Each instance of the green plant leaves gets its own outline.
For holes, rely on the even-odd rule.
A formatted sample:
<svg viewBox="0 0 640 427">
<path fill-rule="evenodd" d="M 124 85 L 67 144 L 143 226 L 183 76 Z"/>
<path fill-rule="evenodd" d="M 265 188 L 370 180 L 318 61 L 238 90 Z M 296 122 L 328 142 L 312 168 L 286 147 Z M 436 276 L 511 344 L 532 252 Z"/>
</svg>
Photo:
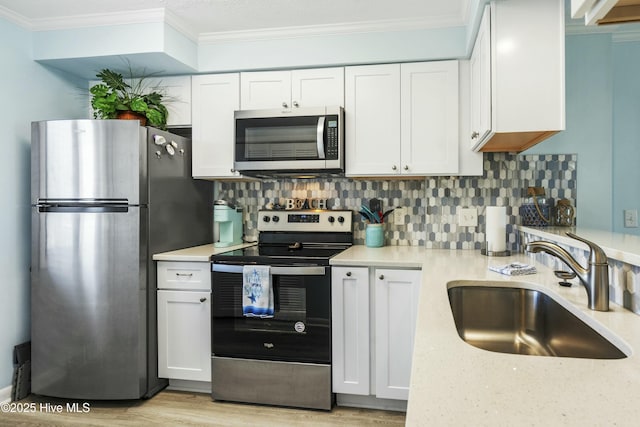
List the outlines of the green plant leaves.
<svg viewBox="0 0 640 427">
<path fill-rule="evenodd" d="M 116 118 L 117 111 L 132 111 L 145 114 L 151 126 L 165 129 L 169 110 L 162 103 L 163 95 L 157 91 L 155 87 L 148 93 L 143 93 L 149 90 L 144 76 L 136 79 L 131 78 L 129 83 L 124 80 L 121 74 L 104 68 L 95 76 L 101 79 L 101 83 L 95 85 L 88 90 L 92 94 L 91 102 L 94 112 L 94 119 L 109 119 Z"/>
</svg>

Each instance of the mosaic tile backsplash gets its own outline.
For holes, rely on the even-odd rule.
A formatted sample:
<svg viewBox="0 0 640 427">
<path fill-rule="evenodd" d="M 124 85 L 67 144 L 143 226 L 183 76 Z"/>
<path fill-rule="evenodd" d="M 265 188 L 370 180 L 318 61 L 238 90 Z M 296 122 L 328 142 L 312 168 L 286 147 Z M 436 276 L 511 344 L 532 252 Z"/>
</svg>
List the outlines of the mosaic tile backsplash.
<svg viewBox="0 0 640 427">
<path fill-rule="evenodd" d="M 284 204 L 286 199 L 293 198 L 304 199 L 313 198 L 328 199 L 328 207 L 335 209 L 349 209 L 354 211 L 354 244 L 364 244 L 365 224 L 356 212 L 373 197 L 383 200 L 383 209 L 400 206 L 408 208 L 403 225 L 394 225 L 393 218 L 385 223 L 385 245 L 419 245 L 428 248 L 459 249 L 482 249 L 485 238 L 485 206 L 506 206 L 508 218 L 507 233 L 507 248 L 517 250 L 517 234 L 513 228 L 513 224 L 520 224 L 519 208 L 525 200 L 527 186 L 545 187 L 547 196 L 555 200 L 562 198 L 568 199 L 572 206 L 576 206 L 577 155 L 520 155 L 504 153 L 484 153 L 484 176 L 470 177 L 434 177 L 406 180 L 358 180 L 342 178 L 267 180 L 260 182 L 216 182 L 215 197 L 233 202 L 244 207 L 245 240 L 257 240 L 258 211 L 271 203 Z M 478 227 L 458 226 L 458 216 L 460 208 L 477 208 Z"/>
</svg>

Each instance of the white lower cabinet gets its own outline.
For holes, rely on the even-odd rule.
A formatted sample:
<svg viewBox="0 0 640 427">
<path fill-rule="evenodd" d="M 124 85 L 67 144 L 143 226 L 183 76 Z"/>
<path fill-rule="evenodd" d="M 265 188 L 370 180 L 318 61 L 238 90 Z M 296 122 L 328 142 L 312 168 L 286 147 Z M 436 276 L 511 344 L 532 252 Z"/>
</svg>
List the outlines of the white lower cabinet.
<svg viewBox="0 0 640 427">
<path fill-rule="evenodd" d="M 364 395 L 370 395 L 369 299 L 369 269 L 365 267 L 332 267 L 332 349 L 333 391 L 337 393 Z"/>
<path fill-rule="evenodd" d="M 158 262 L 157 320 L 158 324 L 158 377 L 179 380 L 211 382 L 211 284 L 208 262 Z"/>
<path fill-rule="evenodd" d="M 409 391 L 411 368 L 417 311 L 417 306 L 421 280 L 421 270 L 407 270 L 375 269 L 375 337 L 376 373 L 375 396 L 383 398 L 407 400 Z"/>
<path fill-rule="evenodd" d="M 360 267 L 332 267 L 332 342 L 333 392 L 388 399 L 407 400 L 408 396 L 419 290 L 421 282 L 421 270 L 412 270 Z"/>
</svg>

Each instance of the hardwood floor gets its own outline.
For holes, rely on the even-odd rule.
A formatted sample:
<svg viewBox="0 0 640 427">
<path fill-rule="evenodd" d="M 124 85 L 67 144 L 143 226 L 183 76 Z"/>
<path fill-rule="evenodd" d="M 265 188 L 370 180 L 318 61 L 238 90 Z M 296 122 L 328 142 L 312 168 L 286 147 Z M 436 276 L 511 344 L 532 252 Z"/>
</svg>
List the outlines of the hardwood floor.
<svg viewBox="0 0 640 427">
<path fill-rule="evenodd" d="M 145 425 L 250 427 L 259 426 L 351 426 L 403 426 L 405 422 L 405 414 L 401 412 L 381 411 L 355 408 L 335 407 L 331 412 L 220 402 L 213 402 L 208 394 L 171 391 L 166 390 L 148 400 L 117 402 L 88 402 L 87 412 L 82 412 L 84 402 L 79 402 L 76 412 L 67 409 L 67 400 L 48 398 L 33 396 L 18 402 L 24 404 L 36 404 L 31 406 L 36 411 L 25 413 L 7 412 L 4 407 L 0 415 L 0 426 L 138 426 Z M 53 413 L 58 408 L 62 409 L 60 413 Z"/>
</svg>

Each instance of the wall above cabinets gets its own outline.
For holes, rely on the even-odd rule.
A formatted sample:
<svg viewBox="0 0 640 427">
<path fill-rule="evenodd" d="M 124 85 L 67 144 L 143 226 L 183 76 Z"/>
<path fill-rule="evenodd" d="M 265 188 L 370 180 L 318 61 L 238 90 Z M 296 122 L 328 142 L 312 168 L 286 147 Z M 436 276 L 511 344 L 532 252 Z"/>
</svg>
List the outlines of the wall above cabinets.
<svg viewBox="0 0 640 427">
<path fill-rule="evenodd" d="M 510 0 L 509 2 L 493 1 L 485 9 L 470 61 L 470 99 L 471 131 L 468 144 L 475 150 L 487 152 L 521 152 L 565 128 L 565 101 L 564 2 L 560 0 L 541 0 L 533 2 L 526 0 Z"/>
</svg>

